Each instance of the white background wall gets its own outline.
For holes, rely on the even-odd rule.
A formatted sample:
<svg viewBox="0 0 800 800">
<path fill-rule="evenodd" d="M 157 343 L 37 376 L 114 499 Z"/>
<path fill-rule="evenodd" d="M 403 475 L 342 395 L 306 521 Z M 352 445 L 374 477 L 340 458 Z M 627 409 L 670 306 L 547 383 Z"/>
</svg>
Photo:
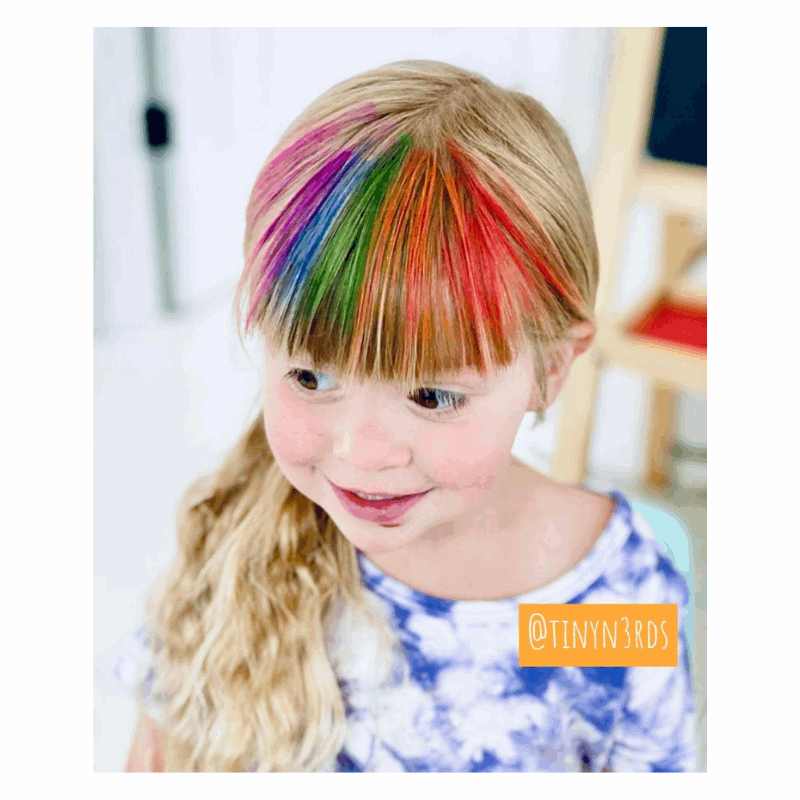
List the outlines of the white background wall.
<svg viewBox="0 0 800 800">
<path fill-rule="evenodd" d="M 133 703 L 115 687 L 107 668 L 110 655 L 140 618 L 143 592 L 168 562 L 174 549 L 174 512 L 178 496 L 191 478 L 211 467 L 240 432 L 258 397 L 257 356 L 240 351 L 231 322 L 232 292 L 241 267 L 245 204 L 255 177 L 282 130 L 313 99 L 332 84 L 365 69 L 403 58 L 426 58 L 451 62 L 480 72 L 501 85 L 526 91 L 541 100 L 566 128 L 590 184 L 596 164 L 599 117 L 613 42 L 608 29 L 445 28 L 157 29 L 160 94 L 171 111 L 172 149 L 166 160 L 167 198 L 180 315 L 168 320 L 158 313 L 155 232 L 148 156 L 144 143 L 142 116 L 146 99 L 141 29 L 95 29 L 94 45 L 95 283 L 95 616 L 95 770 L 120 770 L 133 721 Z M 615 370 L 603 377 L 591 457 L 593 470 L 612 480 L 629 481 L 641 466 L 641 438 L 647 387 L 638 376 Z M 631 243 L 618 301 L 634 300 L 652 277 L 658 243 L 656 210 L 639 207 L 631 217 Z M 518 447 L 546 467 L 554 438 L 557 406 L 534 436 L 522 431 Z M 699 416 L 689 410 L 689 424 Z"/>
</svg>

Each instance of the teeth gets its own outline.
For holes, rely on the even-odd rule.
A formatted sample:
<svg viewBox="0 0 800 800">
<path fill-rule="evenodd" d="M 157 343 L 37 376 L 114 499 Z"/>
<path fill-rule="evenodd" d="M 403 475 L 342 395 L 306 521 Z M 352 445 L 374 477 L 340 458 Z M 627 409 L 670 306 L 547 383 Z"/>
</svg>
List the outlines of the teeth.
<svg viewBox="0 0 800 800">
<path fill-rule="evenodd" d="M 373 495 L 361 493 L 356 492 L 355 494 L 363 499 L 375 501 L 380 500 L 389 499 L 395 496 L 391 495 Z"/>
</svg>

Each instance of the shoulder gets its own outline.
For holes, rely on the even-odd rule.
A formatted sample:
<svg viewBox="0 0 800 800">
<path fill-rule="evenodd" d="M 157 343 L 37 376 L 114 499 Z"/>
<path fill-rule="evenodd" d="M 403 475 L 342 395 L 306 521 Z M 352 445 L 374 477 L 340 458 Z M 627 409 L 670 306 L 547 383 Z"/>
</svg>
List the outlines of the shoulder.
<svg viewBox="0 0 800 800">
<path fill-rule="evenodd" d="M 626 495 L 618 490 L 602 493 L 575 486 L 548 481 L 544 488 L 540 490 L 538 514 L 558 544 L 563 566 L 561 574 L 570 571 L 576 591 L 571 602 L 615 603 L 675 603 L 685 608 L 689 598 L 689 592 L 684 577 L 674 566 L 648 523 L 633 507 Z"/>
<path fill-rule="evenodd" d="M 614 491 L 609 498 L 614 504 L 613 521 L 614 531 L 613 546 L 602 554 L 603 568 L 602 586 L 618 596 L 625 597 L 627 602 L 646 603 L 675 603 L 682 607 L 687 605 L 689 598 L 689 590 L 684 577 L 675 567 L 650 526 L 640 513 L 633 509 L 628 498 L 622 492 Z"/>
</svg>

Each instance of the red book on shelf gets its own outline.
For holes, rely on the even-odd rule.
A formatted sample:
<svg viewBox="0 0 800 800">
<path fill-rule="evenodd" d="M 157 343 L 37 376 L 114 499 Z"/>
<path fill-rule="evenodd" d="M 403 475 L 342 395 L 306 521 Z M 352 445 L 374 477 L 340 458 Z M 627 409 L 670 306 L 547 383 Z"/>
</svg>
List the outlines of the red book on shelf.
<svg viewBox="0 0 800 800">
<path fill-rule="evenodd" d="M 629 333 L 639 336 L 681 346 L 705 353 L 707 349 L 707 306 L 689 302 L 677 297 L 666 294 L 661 296 L 651 308 L 628 328 Z"/>
</svg>

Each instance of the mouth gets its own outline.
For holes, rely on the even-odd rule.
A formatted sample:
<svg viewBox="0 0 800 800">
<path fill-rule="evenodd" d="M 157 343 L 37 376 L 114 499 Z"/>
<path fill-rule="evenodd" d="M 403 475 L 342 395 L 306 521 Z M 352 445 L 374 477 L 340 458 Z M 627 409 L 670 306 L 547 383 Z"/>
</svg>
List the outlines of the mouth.
<svg viewBox="0 0 800 800">
<path fill-rule="evenodd" d="M 383 524 L 391 522 L 400 518 L 412 507 L 424 498 L 431 490 L 409 494 L 389 494 L 369 493 L 337 486 L 329 481 L 342 506 L 353 516 L 364 520 Z"/>
</svg>

